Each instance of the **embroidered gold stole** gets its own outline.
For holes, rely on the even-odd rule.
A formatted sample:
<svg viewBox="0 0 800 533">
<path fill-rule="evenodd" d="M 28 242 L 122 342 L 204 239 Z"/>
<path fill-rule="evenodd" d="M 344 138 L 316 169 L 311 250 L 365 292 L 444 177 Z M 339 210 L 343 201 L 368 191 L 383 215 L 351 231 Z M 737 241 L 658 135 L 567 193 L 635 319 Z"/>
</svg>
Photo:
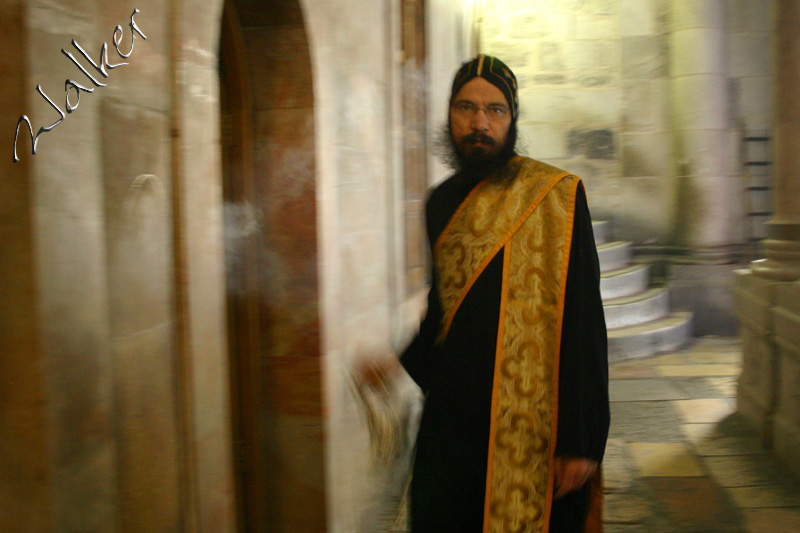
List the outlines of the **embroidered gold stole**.
<svg viewBox="0 0 800 533">
<path fill-rule="evenodd" d="M 558 368 L 562 317 L 573 222 L 576 191 L 581 182 L 577 177 L 535 160 L 517 157 L 509 163 L 508 176 L 490 176 L 475 188 L 456 211 L 434 247 L 434 258 L 439 280 L 438 289 L 444 312 L 440 342 L 446 337 L 455 314 L 473 284 L 497 253 L 504 253 L 502 289 L 495 364 L 484 520 L 484 531 L 540 532 L 548 529 L 553 480 L 552 463 L 556 435 Z"/>
</svg>

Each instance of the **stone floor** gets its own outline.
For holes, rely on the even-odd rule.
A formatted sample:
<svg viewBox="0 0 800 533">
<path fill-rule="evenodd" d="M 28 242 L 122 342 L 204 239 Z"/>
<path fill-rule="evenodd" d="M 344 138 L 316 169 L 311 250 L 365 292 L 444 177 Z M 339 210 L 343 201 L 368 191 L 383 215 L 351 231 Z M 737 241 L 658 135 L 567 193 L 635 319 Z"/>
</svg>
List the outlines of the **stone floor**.
<svg viewBox="0 0 800 533">
<path fill-rule="evenodd" d="M 763 532 L 800 533 L 800 484 L 789 478 L 770 454 L 760 446 L 758 439 L 735 413 L 736 380 L 740 370 L 741 348 L 736 339 L 703 338 L 695 340 L 689 347 L 679 352 L 612 364 L 610 368 L 610 390 L 612 421 L 604 467 L 606 492 L 605 513 L 606 533 L 649 532 Z"/>
<path fill-rule="evenodd" d="M 673 533 L 677 532 L 800 533 L 800 483 L 788 477 L 775 460 L 760 444 L 756 436 L 735 413 L 736 382 L 741 365 L 741 346 L 736 338 L 704 338 L 695 340 L 686 348 L 678 352 L 611 364 L 610 371 L 611 427 L 604 464 L 605 488 L 604 520 L 606 533 Z M 390 516 L 385 517 L 379 531 L 406 532 L 405 506 L 399 503 Z"/>
</svg>

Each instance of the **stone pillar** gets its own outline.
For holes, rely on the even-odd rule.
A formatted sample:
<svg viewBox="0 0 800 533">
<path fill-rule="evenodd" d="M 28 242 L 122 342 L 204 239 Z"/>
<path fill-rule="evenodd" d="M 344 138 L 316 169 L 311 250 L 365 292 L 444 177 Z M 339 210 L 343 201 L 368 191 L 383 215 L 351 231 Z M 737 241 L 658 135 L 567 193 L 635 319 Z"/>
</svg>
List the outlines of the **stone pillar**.
<svg viewBox="0 0 800 533">
<path fill-rule="evenodd" d="M 765 244 L 766 259 L 753 265 L 752 269 L 758 275 L 783 282 L 776 286 L 776 306 L 773 312 L 775 324 L 775 338 L 780 379 L 776 396 L 777 404 L 773 437 L 776 455 L 800 478 L 800 372 L 800 152 L 796 149 L 800 138 L 800 90 L 796 81 L 800 73 L 800 41 L 796 36 L 796 29 L 800 23 L 800 0 L 777 0 L 775 10 L 775 98 L 776 102 L 775 129 L 775 157 L 774 218 L 769 227 L 769 238 Z"/>
<path fill-rule="evenodd" d="M 671 82 L 671 97 L 674 125 L 674 143 L 679 195 L 676 205 L 685 215 L 677 217 L 676 239 L 679 244 L 690 249 L 693 254 L 705 258 L 726 257 L 731 240 L 730 206 L 734 200 L 730 197 L 735 189 L 731 181 L 732 137 L 727 114 L 728 103 L 726 37 L 726 2 L 722 0 L 675 0 L 672 4 L 672 30 L 669 41 Z"/>
<path fill-rule="evenodd" d="M 29 136 L 18 149 L 30 171 L 26 177 L 30 200 L 28 216 L 33 290 L 28 296 L 34 304 L 35 344 L 34 359 L 20 367 L 22 377 L 33 374 L 33 367 L 41 377 L 37 403 L 26 406 L 34 409 L 18 412 L 21 421 L 41 409 L 47 446 L 44 469 L 28 475 L 47 479 L 48 507 L 40 510 L 50 515 L 49 528 L 55 531 L 114 531 L 119 529 L 118 483 L 113 388 L 113 362 L 111 353 L 102 171 L 99 104 L 98 99 L 105 97 L 100 86 L 94 94 L 83 94 L 71 113 L 66 115 L 63 89 L 66 78 L 90 85 L 69 59 L 59 52 L 59 43 L 77 55 L 77 50 L 68 44 L 73 39 L 89 51 L 109 37 L 114 25 L 101 29 L 99 6 L 87 3 L 82 11 L 44 9 L 29 0 L 23 10 L 24 45 L 25 105 L 16 109 L 29 115 L 36 129 L 59 120 L 58 125 L 38 139 L 35 156 L 30 152 Z M 38 85 L 60 109 L 59 113 L 32 88 Z M 3 524 L 0 529 L 25 528 L 25 521 Z M 118 71 L 110 75 L 108 87 L 119 81 Z M 13 453 L 28 446 L 22 441 L 14 443 Z M 28 136 L 27 130 L 20 130 L 20 137 Z M 38 412 L 33 420 L 40 421 Z"/>
<path fill-rule="evenodd" d="M 800 405 L 796 392 L 800 383 L 800 344 L 797 333 L 800 329 L 800 312 L 798 282 L 800 275 L 800 154 L 795 147 L 800 140 L 800 91 L 795 83 L 800 71 L 800 43 L 793 33 L 800 20 L 800 0 L 774 0 L 774 99 L 775 103 L 774 154 L 774 217 L 769 224 L 769 237 L 764 243 L 763 251 L 765 258 L 753 262 L 748 270 L 738 271 L 735 295 L 737 313 L 742 323 L 743 353 L 743 366 L 737 398 L 739 411 L 750 423 L 761 431 L 766 445 L 775 447 L 776 452 L 788 465 L 796 464 L 800 456 Z"/>
<path fill-rule="evenodd" d="M 765 260 L 754 262 L 751 269 L 761 277 L 781 281 L 794 281 L 800 279 L 800 153 L 797 149 L 797 144 L 800 139 L 800 88 L 797 83 L 797 78 L 800 73 L 800 41 L 796 36 L 796 26 L 800 21 L 800 0 L 775 0 L 774 23 L 774 93 L 775 99 L 774 164 L 774 219 L 769 223 L 768 238 L 764 244 Z"/>
<path fill-rule="evenodd" d="M 669 258 L 668 273 L 671 303 L 674 308 L 694 312 L 693 330 L 694 335 L 735 333 L 737 325 L 732 313 L 731 294 L 733 263 L 737 257 L 738 233 L 734 227 L 739 222 L 740 189 L 734 166 L 737 159 L 735 148 L 736 139 L 730 118 L 731 97 L 729 89 L 728 4 L 725 0 L 673 0 L 670 4 L 671 29 L 668 42 L 670 101 L 671 118 L 673 123 L 672 140 L 676 195 L 673 202 L 673 220 L 671 241 L 687 253 Z"/>
</svg>

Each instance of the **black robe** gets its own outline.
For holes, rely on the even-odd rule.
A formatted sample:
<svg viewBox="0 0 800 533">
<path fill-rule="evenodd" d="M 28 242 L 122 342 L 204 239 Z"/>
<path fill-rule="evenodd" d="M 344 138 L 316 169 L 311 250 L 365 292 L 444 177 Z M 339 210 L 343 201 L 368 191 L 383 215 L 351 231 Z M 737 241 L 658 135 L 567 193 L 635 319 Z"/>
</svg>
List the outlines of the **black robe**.
<svg viewBox="0 0 800 533">
<path fill-rule="evenodd" d="M 442 344 L 435 345 L 443 313 L 436 286 L 436 269 L 432 269 L 432 286 L 428 298 L 428 308 L 417 335 L 401 355 L 401 363 L 426 395 L 417 441 L 411 489 L 411 526 L 413 532 L 477 532 L 482 531 L 488 454 L 490 416 L 502 277 L 503 252 L 497 254 L 477 280 L 455 315 L 448 336 Z M 578 188 L 572 244 L 568 270 L 560 358 L 557 443 L 556 455 L 577 456 L 602 462 L 609 425 L 607 337 L 599 286 L 600 274 L 590 215 L 582 188 Z M 458 207 L 475 185 L 457 174 L 443 183 L 432 192 L 426 204 L 427 233 L 431 249 Z M 550 532 L 581 531 L 588 506 L 588 490 L 584 489 L 554 501 L 550 521 Z"/>
</svg>

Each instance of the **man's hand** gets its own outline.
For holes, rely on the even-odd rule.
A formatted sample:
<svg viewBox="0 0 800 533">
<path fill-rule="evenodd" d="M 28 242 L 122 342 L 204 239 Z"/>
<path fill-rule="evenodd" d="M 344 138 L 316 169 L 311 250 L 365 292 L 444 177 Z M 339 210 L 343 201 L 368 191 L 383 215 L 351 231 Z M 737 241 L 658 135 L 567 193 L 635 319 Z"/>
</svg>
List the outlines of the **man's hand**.
<svg viewBox="0 0 800 533">
<path fill-rule="evenodd" d="M 554 499 L 558 499 L 569 493 L 580 489 L 591 477 L 597 469 L 597 462 L 586 458 L 558 456 L 554 458 L 554 474 L 555 492 Z"/>
</svg>

